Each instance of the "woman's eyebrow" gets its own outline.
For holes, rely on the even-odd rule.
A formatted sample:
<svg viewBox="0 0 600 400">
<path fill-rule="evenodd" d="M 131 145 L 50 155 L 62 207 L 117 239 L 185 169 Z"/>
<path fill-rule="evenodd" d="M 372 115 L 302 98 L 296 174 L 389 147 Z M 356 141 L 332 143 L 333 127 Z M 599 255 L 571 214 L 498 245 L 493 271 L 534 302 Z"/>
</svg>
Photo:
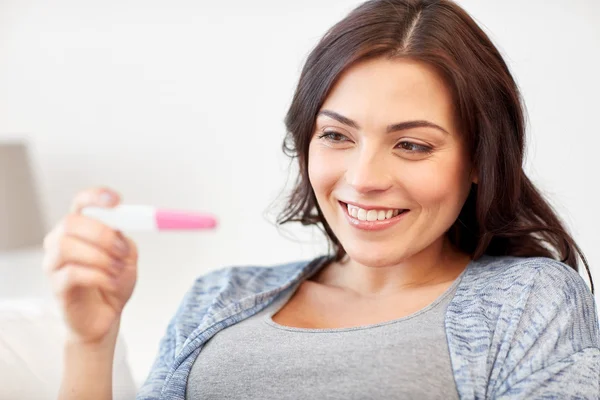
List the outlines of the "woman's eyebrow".
<svg viewBox="0 0 600 400">
<path fill-rule="evenodd" d="M 416 120 L 412 121 L 407 121 L 399 123 L 392 124 L 387 127 L 386 132 L 389 133 L 420 127 L 427 127 L 436 129 L 446 134 L 449 134 L 449 132 L 443 128 L 436 124 L 425 120 Z M 360 126 L 353 120 L 331 110 L 323 109 L 318 113 L 317 117 L 321 115 L 329 117 L 338 121 L 339 122 L 355 129 L 360 129 Z"/>
</svg>

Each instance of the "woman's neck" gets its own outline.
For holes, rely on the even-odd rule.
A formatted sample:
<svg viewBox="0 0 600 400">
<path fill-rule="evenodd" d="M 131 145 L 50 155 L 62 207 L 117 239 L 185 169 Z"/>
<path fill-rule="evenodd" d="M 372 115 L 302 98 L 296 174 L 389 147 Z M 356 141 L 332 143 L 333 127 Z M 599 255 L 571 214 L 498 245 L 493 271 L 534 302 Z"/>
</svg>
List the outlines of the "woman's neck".
<svg viewBox="0 0 600 400">
<path fill-rule="evenodd" d="M 427 287 L 442 284 L 456 279 L 469 263 L 471 257 L 455 248 L 444 238 L 430 246 L 426 249 L 400 262 L 384 266 L 373 267 L 360 264 L 348 256 L 339 262 L 334 262 L 327 265 L 311 279 L 318 283 L 343 289 L 363 297 L 383 297 L 397 294 L 422 287 Z"/>
</svg>

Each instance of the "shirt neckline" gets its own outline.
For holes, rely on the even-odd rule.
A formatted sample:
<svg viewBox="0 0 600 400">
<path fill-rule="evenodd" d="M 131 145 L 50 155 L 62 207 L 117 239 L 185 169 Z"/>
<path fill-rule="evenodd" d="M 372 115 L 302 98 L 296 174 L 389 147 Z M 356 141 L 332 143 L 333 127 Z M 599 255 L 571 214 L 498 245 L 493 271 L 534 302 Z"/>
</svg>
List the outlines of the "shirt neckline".
<svg viewBox="0 0 600 400">
<path fill-rule="evenodd" d="M 280 294 L 281 297 L 275 299 L 277 306 L 274 310 L 270 311 L 263 317 L 263 321 L 272 327 L 280 330 L 284 330 L 292 332 L 305 333 L 337 333 L 371 329 L 404 322 L 424 314 L 432 310 L 446 299 L 457 287 L 468 269 L 475 262 L 471 259 L 468 264 L 450 286 L 432 302 L 418 311 L 403 317 L 383 322 L 352 327 L 340 328 L 326 328 L 322 329 L 314 328 L 306 328 L 292 327 L 279 324 L 272 320 L 272 316 L 276 314 L 290 299 L 304 280 L 300 281 L 292 288 L 287 291 Z"/>
</svg>

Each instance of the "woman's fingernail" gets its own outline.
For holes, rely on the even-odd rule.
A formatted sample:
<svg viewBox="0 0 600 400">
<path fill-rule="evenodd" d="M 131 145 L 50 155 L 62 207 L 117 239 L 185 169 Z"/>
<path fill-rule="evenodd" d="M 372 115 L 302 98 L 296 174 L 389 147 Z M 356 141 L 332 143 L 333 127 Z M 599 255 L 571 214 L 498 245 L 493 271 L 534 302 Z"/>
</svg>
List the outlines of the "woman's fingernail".
<svg viewBox="0 0 600 400">
<path fill-rule="evenodd" d="M 121 239 L 117 239 L 114 243 L 114 247 L 117 252 L 123 256 L 124 256 L 128 255 L 129 251 L 129 248 L 127 244 Z"/>
<path fill-rule="evenodd" d="M 125 263 L 123 261 L 119 260 L 114 260 L 113 265 L 116 269 L 120 271 L 120 270 L 124 269 L 125 265 Z"/>
<path fill-rule="evenodd" d="M 128 253 L 129 255 L 129 248 L 125 242 L 118 238 L 114 245 L 117 252 L 118 253 L 123 256 L 126 256 Z"/>
<path fill-rule="evenodd" d="M 109 205 L 113 203 L 114 198 L 112 194 L 107 192 L 103 192 L 100 196 L 100 200 L 102 204 Z"/>
</svg>

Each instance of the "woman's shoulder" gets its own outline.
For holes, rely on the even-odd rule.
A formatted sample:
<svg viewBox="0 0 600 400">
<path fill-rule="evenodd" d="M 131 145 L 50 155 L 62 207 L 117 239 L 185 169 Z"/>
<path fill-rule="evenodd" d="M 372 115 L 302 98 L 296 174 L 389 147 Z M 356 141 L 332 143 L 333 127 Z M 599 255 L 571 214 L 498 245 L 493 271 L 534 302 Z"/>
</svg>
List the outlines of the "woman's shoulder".
<svg viewBox="0 0 600 400">
<path fill-rule="evenodd" d="M 545 257 L 531 257 L 493 256 L 486 255 L 472 262 L 465 276 L 470 288 L 477 290 L 483 290 L 500 295 L 511 292 L 510 288 L 522 289 L 527 286 L 531 289 L 546 290 L 562 296 L 581 295 L 593 297 L 588 286 L 580 274 L 570 266 L 560 261 Z"/>
<path fill-rule="evenodd" d="M 523 257 L 485 256 L 471 263 L 462 280 L 456 293 L 453 310 L 463 316 L 469 315 L 475 319 L 483 318 L 496 321 L 528 321 L 538 326 L 544 326 L 551 321 L 570 321 L 577 327 L 585 325 L 585 330 L 598 340 L 598 316 L 594 297 L 584 279 L 571 267 L 563 262 L 543 257 Z"/>
<path fill-rule="evenodd" d="M 251 291 L 262 291 L 272 287 L 276 287 L 301 278 L 320 263 L 325 257 L 321 256 L 313 259 L 291 261 L 282 263 L 263 265 L 252 264 L 223 267 L 197 277 L 194 283 L 194 288 L 201 293 L 214 291 L 216 289 L 222 287 L 234 288 L 238 287 Z"/>
<path fill-rule="evenodd" d="M 457 379 L 465 385 L 472 385 L 472 376 L 480 376 L 482 386 L 490 393 L 509 393 L 521 395 L 538 387 L 547 386 L 549 392 L 557 388 L 553 377 L 567 373 L 580 388 L 588 388 L 599 364 L 600 328 L 594 298 L 584 279 L 571 267 L 559 261 L 543 257 L 523 257 L 485 256 L 470 263 L 464 274 L 454 297 L 447 310 L 446 321 L 450 349 L 455 358 L 464 363 Z"/>
<path fill-rule="evenodd" d="M 179 313 L 183 315 L 197 315 L 209 307 L 226 307 L 231 304 L 288 286 L 300 280 L 310 272 L 324 257 L 320 257 L 308 260 L 302 260 L 266 265 L 254 265 L 250 264 L 222 267 L 201 275 L 197 277 L 185 295 L 181 303 Z"/>
</svg>

